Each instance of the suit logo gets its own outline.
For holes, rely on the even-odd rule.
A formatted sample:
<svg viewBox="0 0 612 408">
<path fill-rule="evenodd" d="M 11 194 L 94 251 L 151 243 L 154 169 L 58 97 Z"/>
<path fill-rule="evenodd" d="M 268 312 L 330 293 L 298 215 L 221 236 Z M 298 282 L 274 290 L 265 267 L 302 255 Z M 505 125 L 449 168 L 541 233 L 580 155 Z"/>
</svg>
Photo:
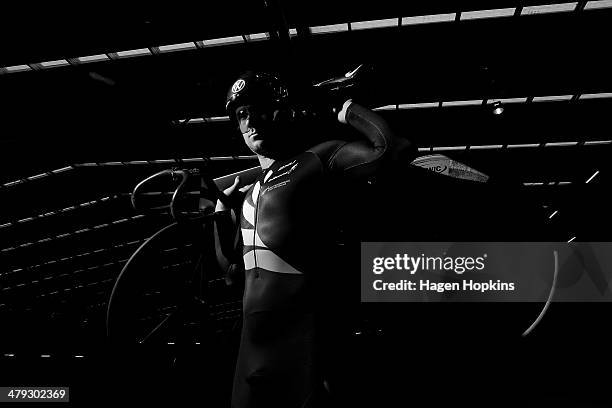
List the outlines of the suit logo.
<svg viewBox="0 0 612 408">
<path fill-rule="evenodd" d="M 298 161 L 294 161 L 278 169 L 280 171 L 281 169 L 285 169 L 289 166 L 291 166 L 289 169 L 273 177 L 269 177 L 268 174 L 265 179 L 264 178 L 264 182 L 270 182 L 283 176 L 285 176 L 289 175 L 297 168 L 299 163 L 296 162 Z M 270 173 L 269 173 L 270 176 L 272 174 Z"/>
</svg>

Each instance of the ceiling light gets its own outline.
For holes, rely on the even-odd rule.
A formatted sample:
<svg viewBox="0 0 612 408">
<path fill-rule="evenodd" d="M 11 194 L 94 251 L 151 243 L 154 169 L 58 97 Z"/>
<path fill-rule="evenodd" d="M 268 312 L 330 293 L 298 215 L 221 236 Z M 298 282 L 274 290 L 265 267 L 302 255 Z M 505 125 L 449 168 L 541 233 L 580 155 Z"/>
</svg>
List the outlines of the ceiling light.
<svg viewBox="0 0 612 408">
<path fill-rule="evenodd" d="M 612 7 L 612 0 L 600 0 L 598 1 L 588 1 L 584 8 L 585 10 L 590 9 L 597 9 L 608 8 Z"/>
<path fill-rule="evenodd" d="M 592 93 L 588 94 L 583 94 L 578 98 L 581 99 L 595 99 L 610 98 L 612 97 L 612 93 Z"/>
<path fill-rule="evenodd" d="M 210 117 L 206 118 L 205 117 L 206 121 L 214 122 L 218 122 L 229 121 L 229 116 L 221 116 L 219 117 Z"/>
<path fill-rule="evenodd" d="M 496 101 L 491 105 L 492 107 L 492 113 L 495 115 L 500 115 L 504 112 L 504 108 L 501 102 L 500 101 Z"/>
<path fill-rule="evenodd" d="M 583 144 L 586 145 L 596 145 L 611 144 L 612 142 L 612 140 L 606 140 L 602 141 L 587 141 Z"/>
<path fill-rule="evenodd" d="M 203 123 L 205 122 L 205 118 L 194 118 L 190 119 L 186 119 L 181 122 L 182 123 L 188 123 L 192 124 L 197 123 Z"/>
<path fill-rule="evenodd" d="M 269 39 L 269 34 L 267 33 L 255 33 L 253 34 L 249 34 L 245 35 L 247 41 L 256 41 L 265 40 Z"/>
<path fill-rule="evenodd" d="M 534 144 L 512 144 L 506 146 L 509 148 L 533 148 L 538 147 L 541 145 L 536 143 Z"/>
<path fill-rule="evenodd" d="M 442 106 L 446 107 L 459 106 L 468 106 L 481 105 L 483 101 L 479 100 L 463 100 L 459 101 L 452 101 L 442 102 Z"/>
<path fill-rule="evenodd" d="M 376 28 L 397 27 L 400 21 L 396 18 L 389 18 L 391 19 L 386 19 L 366 21 L 356 22 L 351 23 L 351 29 L 353 30 L 372 29 Z"/>
<path fill-rule="evenodd" d="M 116 52 L 116 55 L 120 58 L 126 58 L 145 55 L 151 55 L 150 49 L 146 48 L 143 48 L 139 49 L 129 50 Z"/>
<path fill-rule="evenodd" d="M 512 103 L 524 103 L 527 101 L 527 97 L 518 97 L 516 98 L 505 98 L 499 99 L 499 101 L 505 104 Z"/>
<path fill-rule="evenodd" d="M 571 3 L 550 4 L 546 5 L 537 5 L 524 7 L 522 10 L 521 15 L 529 15 L 542 14 L 562 12 L 567 12 L 575 10 L 577 3 L 573 2 Z"/>
<path fill-rule="evenodd" d="M 310 27 L 310 30 L 312 34 L 323 34 L 341 32 L 347 32 L 348 30 L 348 23 L 344 23 L 340 24 L 326 25 L 320 26 L 316 26 Z"/>
<path fill-rule="evenodd" d="M 499 149 L 503 148 L 503 145 L 499 144 L 495 145 L 476 145 L 470 146 L 470 150 L 476 150 L 495 149 Z"/>
<path fill-rule="evenodd" d="M 463 22 L 463 20 L 468 20 L 488 18 L 503 17 L 513 16 L 515 12 L 516 8 L 503 8 L 501 9 L 482 10 L 468 11 L 462 12 L 460 18 Z"/>
<path fill-rule="evenodd" d="M 245 39 L 241 36 L 232 36 L 230 37 L 225 37 L 221 38 L 204 40 L 202 43 L 204 47 L 210 47 L 222 45 L 227 45 L 243 43 Z"/>
<path fill-rule="evenodd" d="M 533 98 L 532 102 L 538 102 L 557 101 L 569 100 L 574 96 L 572 95 L 559 95 L 557 96 L 537 96 Z"/>
<path fill-rule="evenodd" d="M 585 182 L 588 183 L 594 179 L 599 173 L 599 170 L 598 170 Z"/>
<path fill-rule="evenodd" d="M 570 146 L 574 146 L 578 144 L 578 142 L 550 142 L 543 145 L 546 147 L 553 147 Z"/>
<path fill-rule="evenodd" d="M 456 17 L 456 13 L 447 13 L 441 14 L 418 16 L 404 17 L 401 20 L 401 24 L 402 26 L 442 22 L 447 22 L 454 21 Z"/>
<path fill-rule="evenodd" d="M 64 59 L 60 59 L 62 60 L 58 60 L 42 62 L 39 64 L 44 68 L 49 68 L 69 65 L 68 61 Z"/>
<path fill-rule="evenodd" d="M 388 110 L 393 110 L 397 109 L 397 105 L 388 105 L 380 107 L 378 107 L 371 110 L 375 111 Z"/>
<path fill-rule="evenodd" d="M 31 70 L 31 66 L 30 68 L 28 65 L 17 65 L 13 66 L 8 66 L 3 68 L 8 72 L 18 72 L 27 71 Z"/>
<path fill-rule="evenodd" d="M 109 57 L 105 54 L 99 54 L 95 55 L 87 56 L 77 58 L 78 61 L 82 63 L 96 62 L 100 61 L 109 60 Z"/>
<path fill-rule="evenodd" d="M 160 52 L 169 52 L 186 50 L 190 50 L 195 49 L 197 48 L 194 42 L 186 42 L 188 43 L 184 43 L 168 45 L 159 46 L 158 48 Z"/>
<path fill-rule="evenodd" d="M 398 109 L 405 109 L 422 108 L 435 107 L 439 106 L 439 102 L 428 102 L 426 103 L 418 103 L 404 104 L 400 104 L 398 105 Z"/>
<path fill-rule="evenodd" d="M 467 149 L 467 146 L 451 146 L 447 147 L 434 147 L 433 146 L 432 151 L 454 151 L 463 150 Z"/>
</svg>

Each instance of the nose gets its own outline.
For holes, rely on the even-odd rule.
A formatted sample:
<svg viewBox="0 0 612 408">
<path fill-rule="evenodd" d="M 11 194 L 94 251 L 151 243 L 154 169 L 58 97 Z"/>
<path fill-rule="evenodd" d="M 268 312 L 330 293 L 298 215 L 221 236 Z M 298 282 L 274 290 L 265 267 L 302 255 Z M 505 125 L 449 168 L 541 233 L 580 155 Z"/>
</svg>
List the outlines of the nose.
<svg viewBox="0 0 612 408">
<path fill-rule="evenodd" d="M 248 127 L 254 126 L 257 122 L 257 116 L 254 112 L 250 111 L 249 111 L 245 114 L 244 121 L 245 125 Z"/>
<path fill-rule="evenodd" d="M 260 112 L 251 112 L 246 116 L 245 121 L 245 125 L 248 127 L 254 127 L 263 126 L 264 123 L 268 121 L 268 116 L 266 113 Z"/>
</svg>

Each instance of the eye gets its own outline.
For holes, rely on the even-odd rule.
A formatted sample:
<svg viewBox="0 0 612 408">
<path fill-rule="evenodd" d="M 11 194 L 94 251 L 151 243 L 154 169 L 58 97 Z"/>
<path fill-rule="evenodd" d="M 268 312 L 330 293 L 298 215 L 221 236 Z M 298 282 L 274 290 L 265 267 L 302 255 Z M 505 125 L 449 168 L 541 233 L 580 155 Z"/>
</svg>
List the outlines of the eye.
<svg viewBox="0 0 612 408">
<path fill-rule="evenodd" d="M 239 108 L 236 113 L 236 119 L 240 121 L 248 119 L 249 113 L 248 109 L 244 108 Z"/>
</svg>

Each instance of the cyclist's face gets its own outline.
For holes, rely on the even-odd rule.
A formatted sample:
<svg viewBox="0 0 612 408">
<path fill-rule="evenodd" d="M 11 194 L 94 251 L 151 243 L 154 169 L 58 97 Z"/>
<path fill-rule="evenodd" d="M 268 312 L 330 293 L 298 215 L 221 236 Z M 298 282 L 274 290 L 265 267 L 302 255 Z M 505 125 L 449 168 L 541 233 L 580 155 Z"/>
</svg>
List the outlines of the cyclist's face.
<svg viewBox="0 0 612 408">
<path fill-rule="evenodd" d="M 273 119 L 278 115 L 278 110 L 274 110 L 270 108 L 266 109 L 260 106 L 254 105 L 242 105 L 237 108 L 235 112 L 241 133 L 246 144 L 254 153 L 262 155 L 273 153 L 277 147 L 277 143 L 279 139 L 279 128 Z"/>
</svg>

